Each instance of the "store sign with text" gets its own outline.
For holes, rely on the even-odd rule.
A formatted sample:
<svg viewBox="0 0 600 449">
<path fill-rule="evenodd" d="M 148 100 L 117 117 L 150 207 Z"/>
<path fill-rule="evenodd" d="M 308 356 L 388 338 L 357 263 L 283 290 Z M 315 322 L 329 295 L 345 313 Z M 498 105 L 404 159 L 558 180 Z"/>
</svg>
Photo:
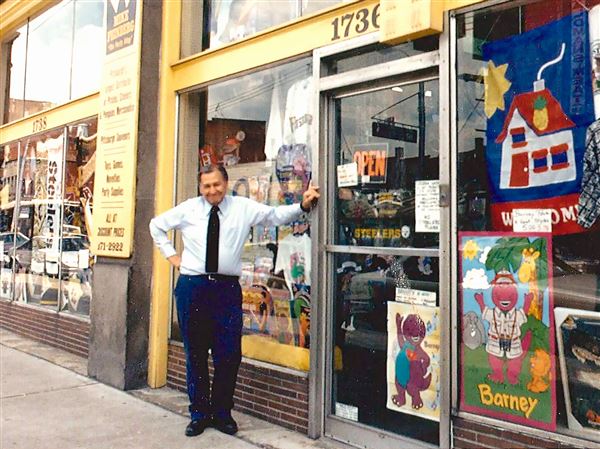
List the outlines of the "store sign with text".
<svg viewBox="0 0 600 449">
<path fill-rule="evenodd" d="M 367 144 L 355 145 L 352 150 L 352 160 L 357 164 L 358 172 L 358 180 L 364 184 L 369 183 L 385 183 L 387 174 L 387 162 L 389 155 L 389 145 L 386 143 L 379 143 L 375 144 Z"/>
<path fill-rule="evenodd" d="M 100 108 L 98 120 L 98 140 L 94 194 L 92 247 L 95 254 L 103 256 L 126 258 L 130 256 L 133 230 L 137 142 L 141 19 L 141 3 L 133 0 L 123 2 L 112 0 L 106 3 L 107 12 L 106 17 L 106 52 L 100 96 Z"/>
</svg>

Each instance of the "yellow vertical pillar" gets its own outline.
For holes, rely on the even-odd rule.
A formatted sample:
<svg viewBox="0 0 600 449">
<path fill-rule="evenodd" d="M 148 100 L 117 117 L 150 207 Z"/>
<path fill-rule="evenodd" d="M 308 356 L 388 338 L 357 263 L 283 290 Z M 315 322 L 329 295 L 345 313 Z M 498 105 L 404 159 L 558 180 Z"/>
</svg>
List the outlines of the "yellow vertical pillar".
<svg viewBox="0 0 600 449">
<path fill-rule="evenodd" d="M 172 64 L 179 59 L 180 32 L 181 26 L 181 1 L 168 1 L 163 3 L 163 18 L 162 25 L 159 98 L 159 111 L 157 160 L 155 202 L 155 214 L 160 213 L 172 207 L 174 186 L 174 169 L 176 113 L 176 93 L 173 87 Z M 168 263 L 155 248 L 153 259 L 152 285 L 148 365 L 148 383 L 150 387 L 157 388 L 166 385 L 170 306 L 170 269 Z"/>
</svg>

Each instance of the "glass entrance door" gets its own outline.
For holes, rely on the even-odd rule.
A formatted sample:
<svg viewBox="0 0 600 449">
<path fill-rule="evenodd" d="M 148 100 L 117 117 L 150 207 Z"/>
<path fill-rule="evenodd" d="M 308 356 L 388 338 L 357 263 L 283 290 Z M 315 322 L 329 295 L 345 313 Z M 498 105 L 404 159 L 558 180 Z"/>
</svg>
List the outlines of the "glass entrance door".
<svg viewBox="0 0 600 449">
<path fill-rule="evenodd" d="M 390 84 L 376 90 L 347 92 L 329 97 L 329 140 L 332 144 L 328 164 L 328 203 L 331 213 L 328 217 L 326 254 L 327 286 L 328 345 L 325 426 L 326 433 L 332 437 L 359 446 L 373 448 L 398 446 L 400 440 L 408 440 L 411 446 L 439 444 L 440 394 L 440 340 L 439 235 L 440 222 L 439 209 L 439 84 L 437 78 L 422 78 L 409 82 Z"/>
</svg>

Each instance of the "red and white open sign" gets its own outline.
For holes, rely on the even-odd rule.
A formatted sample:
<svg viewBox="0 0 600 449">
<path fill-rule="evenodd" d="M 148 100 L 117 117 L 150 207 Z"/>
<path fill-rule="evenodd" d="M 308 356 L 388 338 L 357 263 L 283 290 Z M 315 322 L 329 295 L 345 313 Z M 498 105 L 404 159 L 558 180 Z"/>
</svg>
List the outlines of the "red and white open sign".
<svg viewBox="0 0 600 449">
<path fill-rule="evenodd" d="M 386 143 L 377 143 L 375 144 L 362 144 L 353 146 L 353 161 L 357 164 L 358 178 L 362 183 L 385 183 L 387 174 L 387 160 L 389 156 L 389 145 Z"/>
</svg>

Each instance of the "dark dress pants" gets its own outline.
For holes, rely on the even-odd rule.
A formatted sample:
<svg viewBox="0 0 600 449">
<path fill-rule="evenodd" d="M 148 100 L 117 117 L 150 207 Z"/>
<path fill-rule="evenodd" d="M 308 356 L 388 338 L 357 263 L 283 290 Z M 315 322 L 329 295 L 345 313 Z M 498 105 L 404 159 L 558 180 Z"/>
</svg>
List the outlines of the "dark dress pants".
<svg viewBox="0 0 600 449">
<path fill-rule="evenodd" d="M 233 406 L 233 398 L 239 366 L 241 361 L 242 297 L 240 284 L 236 281 L 214 281 L 201 276 L 180 275 L 175 290 L 178 318 L 186 356 L 187 389 L 190 402 L 189 410 L 192 419 L 199 419 L 211 413 L 223 418 L 228 417 Z M 207 362 L 209 349 L 211 349 L 214 371 L 211 396 Z"/>
</svg>

